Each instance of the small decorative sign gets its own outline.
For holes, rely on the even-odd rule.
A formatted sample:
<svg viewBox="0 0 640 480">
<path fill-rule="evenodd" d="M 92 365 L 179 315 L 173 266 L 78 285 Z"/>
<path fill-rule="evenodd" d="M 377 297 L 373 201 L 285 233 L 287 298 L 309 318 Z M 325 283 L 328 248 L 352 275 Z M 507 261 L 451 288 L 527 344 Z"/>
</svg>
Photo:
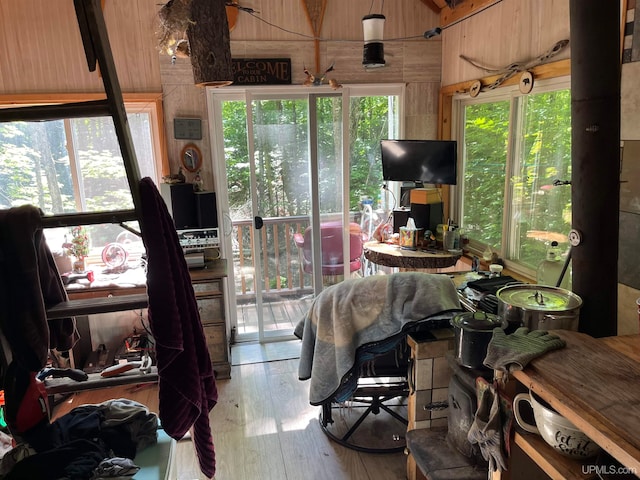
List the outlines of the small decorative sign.
<svg viewBox="0 0 640 480">
<path fill-rule="evenodd" d="M 291 84 L 291 59 L 287 58 L 271 58 L 259 59 L 235 58 L 231 60 L 234 79 L 233 85 L 264 85 Z"/>
<path fill-rule="evenodd" d="M 174 139 L 198 140 L 202 140 L 202 132 L 201 119 L 197 118 L 174 118 Z"/>
</svg>

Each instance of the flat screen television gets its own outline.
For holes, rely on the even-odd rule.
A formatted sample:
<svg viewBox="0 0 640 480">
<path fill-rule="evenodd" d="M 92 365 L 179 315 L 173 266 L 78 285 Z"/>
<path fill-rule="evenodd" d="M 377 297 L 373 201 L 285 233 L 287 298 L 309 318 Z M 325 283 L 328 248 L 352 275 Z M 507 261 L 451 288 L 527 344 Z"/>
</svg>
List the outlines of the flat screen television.
<svg viewBox="0 0 640 480">
<path fill-rule="evenodd" d="M 400 140 L 382 139 L 381 144 L 381 149 L 383 176 L 384 181 L 403 181 L 421 183 L 455 185 L 457 172 L 457 142 L 440 140 Z"/>
</svg>

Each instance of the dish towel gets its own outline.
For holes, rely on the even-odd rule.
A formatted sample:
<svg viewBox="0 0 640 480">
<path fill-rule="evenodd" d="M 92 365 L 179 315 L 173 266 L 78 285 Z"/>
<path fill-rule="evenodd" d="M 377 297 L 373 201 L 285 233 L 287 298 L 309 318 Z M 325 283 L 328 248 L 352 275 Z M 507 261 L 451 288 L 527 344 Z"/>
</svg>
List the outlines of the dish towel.
<svg viewBox="0 0 640 480">
<path fill-rule="evenodd" d="M 177 440 L 181 439 L 192 426 L 194 443 L 202 473 L 211 478 L 215 473 L 215 453 L 208 415 L 217 402 L 217 392 L 213 370 L 188 269 L 173 221 L 157 188 L 151 179 L 147 177 L 140 181 L 142 221 L 142 236 L 147 255 L 147 291 L 149 299 L 148 316 L 156 347 L 156 358 L 159 377 L 159 417 L 166 434 Z"/>
</svg>

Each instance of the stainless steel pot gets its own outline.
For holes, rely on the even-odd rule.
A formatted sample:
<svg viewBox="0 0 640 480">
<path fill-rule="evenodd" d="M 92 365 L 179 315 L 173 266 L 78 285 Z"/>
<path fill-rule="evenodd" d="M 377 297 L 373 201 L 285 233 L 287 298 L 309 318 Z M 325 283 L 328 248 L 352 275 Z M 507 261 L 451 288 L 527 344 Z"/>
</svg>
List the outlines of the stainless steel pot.
<svg viewBox="0 0 640 480">
<path fill-rule="evenodd" d="M 560 329 L 578 331 L 579 316 L 582 300 L 579 296 L 570 291 L 556 287 L 538 285 L 518 284 L 501 288 L 496 294 L 498 301 L 498 316 L 507 321 L 510 328 L 523 326 L 533 330 L 545 330 Z"/>
<path fill-rule="evenodd" d="M 504 329 L 508 325 L 497 316 L 481 311 L 475 312 L 466 312 L 455 316 L 451 321 L 455 331 L 455 347 L 456 361 L 461 365 L 469 368 L 478 369 L 485 368 L 483 362 L 487 352 L 488 345 L 492 337 L 494 328 L 499 327 Z"/>
</svg>

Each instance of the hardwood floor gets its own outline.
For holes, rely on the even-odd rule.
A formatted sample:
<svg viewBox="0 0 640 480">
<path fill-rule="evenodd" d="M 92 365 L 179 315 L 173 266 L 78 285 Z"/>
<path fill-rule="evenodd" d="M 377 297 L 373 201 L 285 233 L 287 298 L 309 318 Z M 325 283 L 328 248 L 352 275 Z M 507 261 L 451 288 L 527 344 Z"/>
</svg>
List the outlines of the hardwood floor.
<svg viewBox="0 0 640 480">
<path fill-rule="evenodd" d="M 390 480 L 406 478 L 406 457 L 403 453 L 387 454 L 370 454 L 348 449 L 332 441 L 322 432 L 318 419 L 320 408 L 308 404 L 309 382 L 299 382 L 297 374 L 298 359 L 280 361 L 233 366 L 230 380 L 218 380 L 219 401 L 210 414 L 217 461 L 216 480 Z M 130 398 L 146 405 L 157 413 L 157 386 L 134 389 L 130 386 L 79 393 L 57 407 L 55 414 L 61 415 L 78 405 L 86 403 L 97 403 L 113 398 Z M 186 439 L 177 444 L 177 480 L 203 480 L 207 478 L 200 474 L 192 443 Z"/>
</svg>

